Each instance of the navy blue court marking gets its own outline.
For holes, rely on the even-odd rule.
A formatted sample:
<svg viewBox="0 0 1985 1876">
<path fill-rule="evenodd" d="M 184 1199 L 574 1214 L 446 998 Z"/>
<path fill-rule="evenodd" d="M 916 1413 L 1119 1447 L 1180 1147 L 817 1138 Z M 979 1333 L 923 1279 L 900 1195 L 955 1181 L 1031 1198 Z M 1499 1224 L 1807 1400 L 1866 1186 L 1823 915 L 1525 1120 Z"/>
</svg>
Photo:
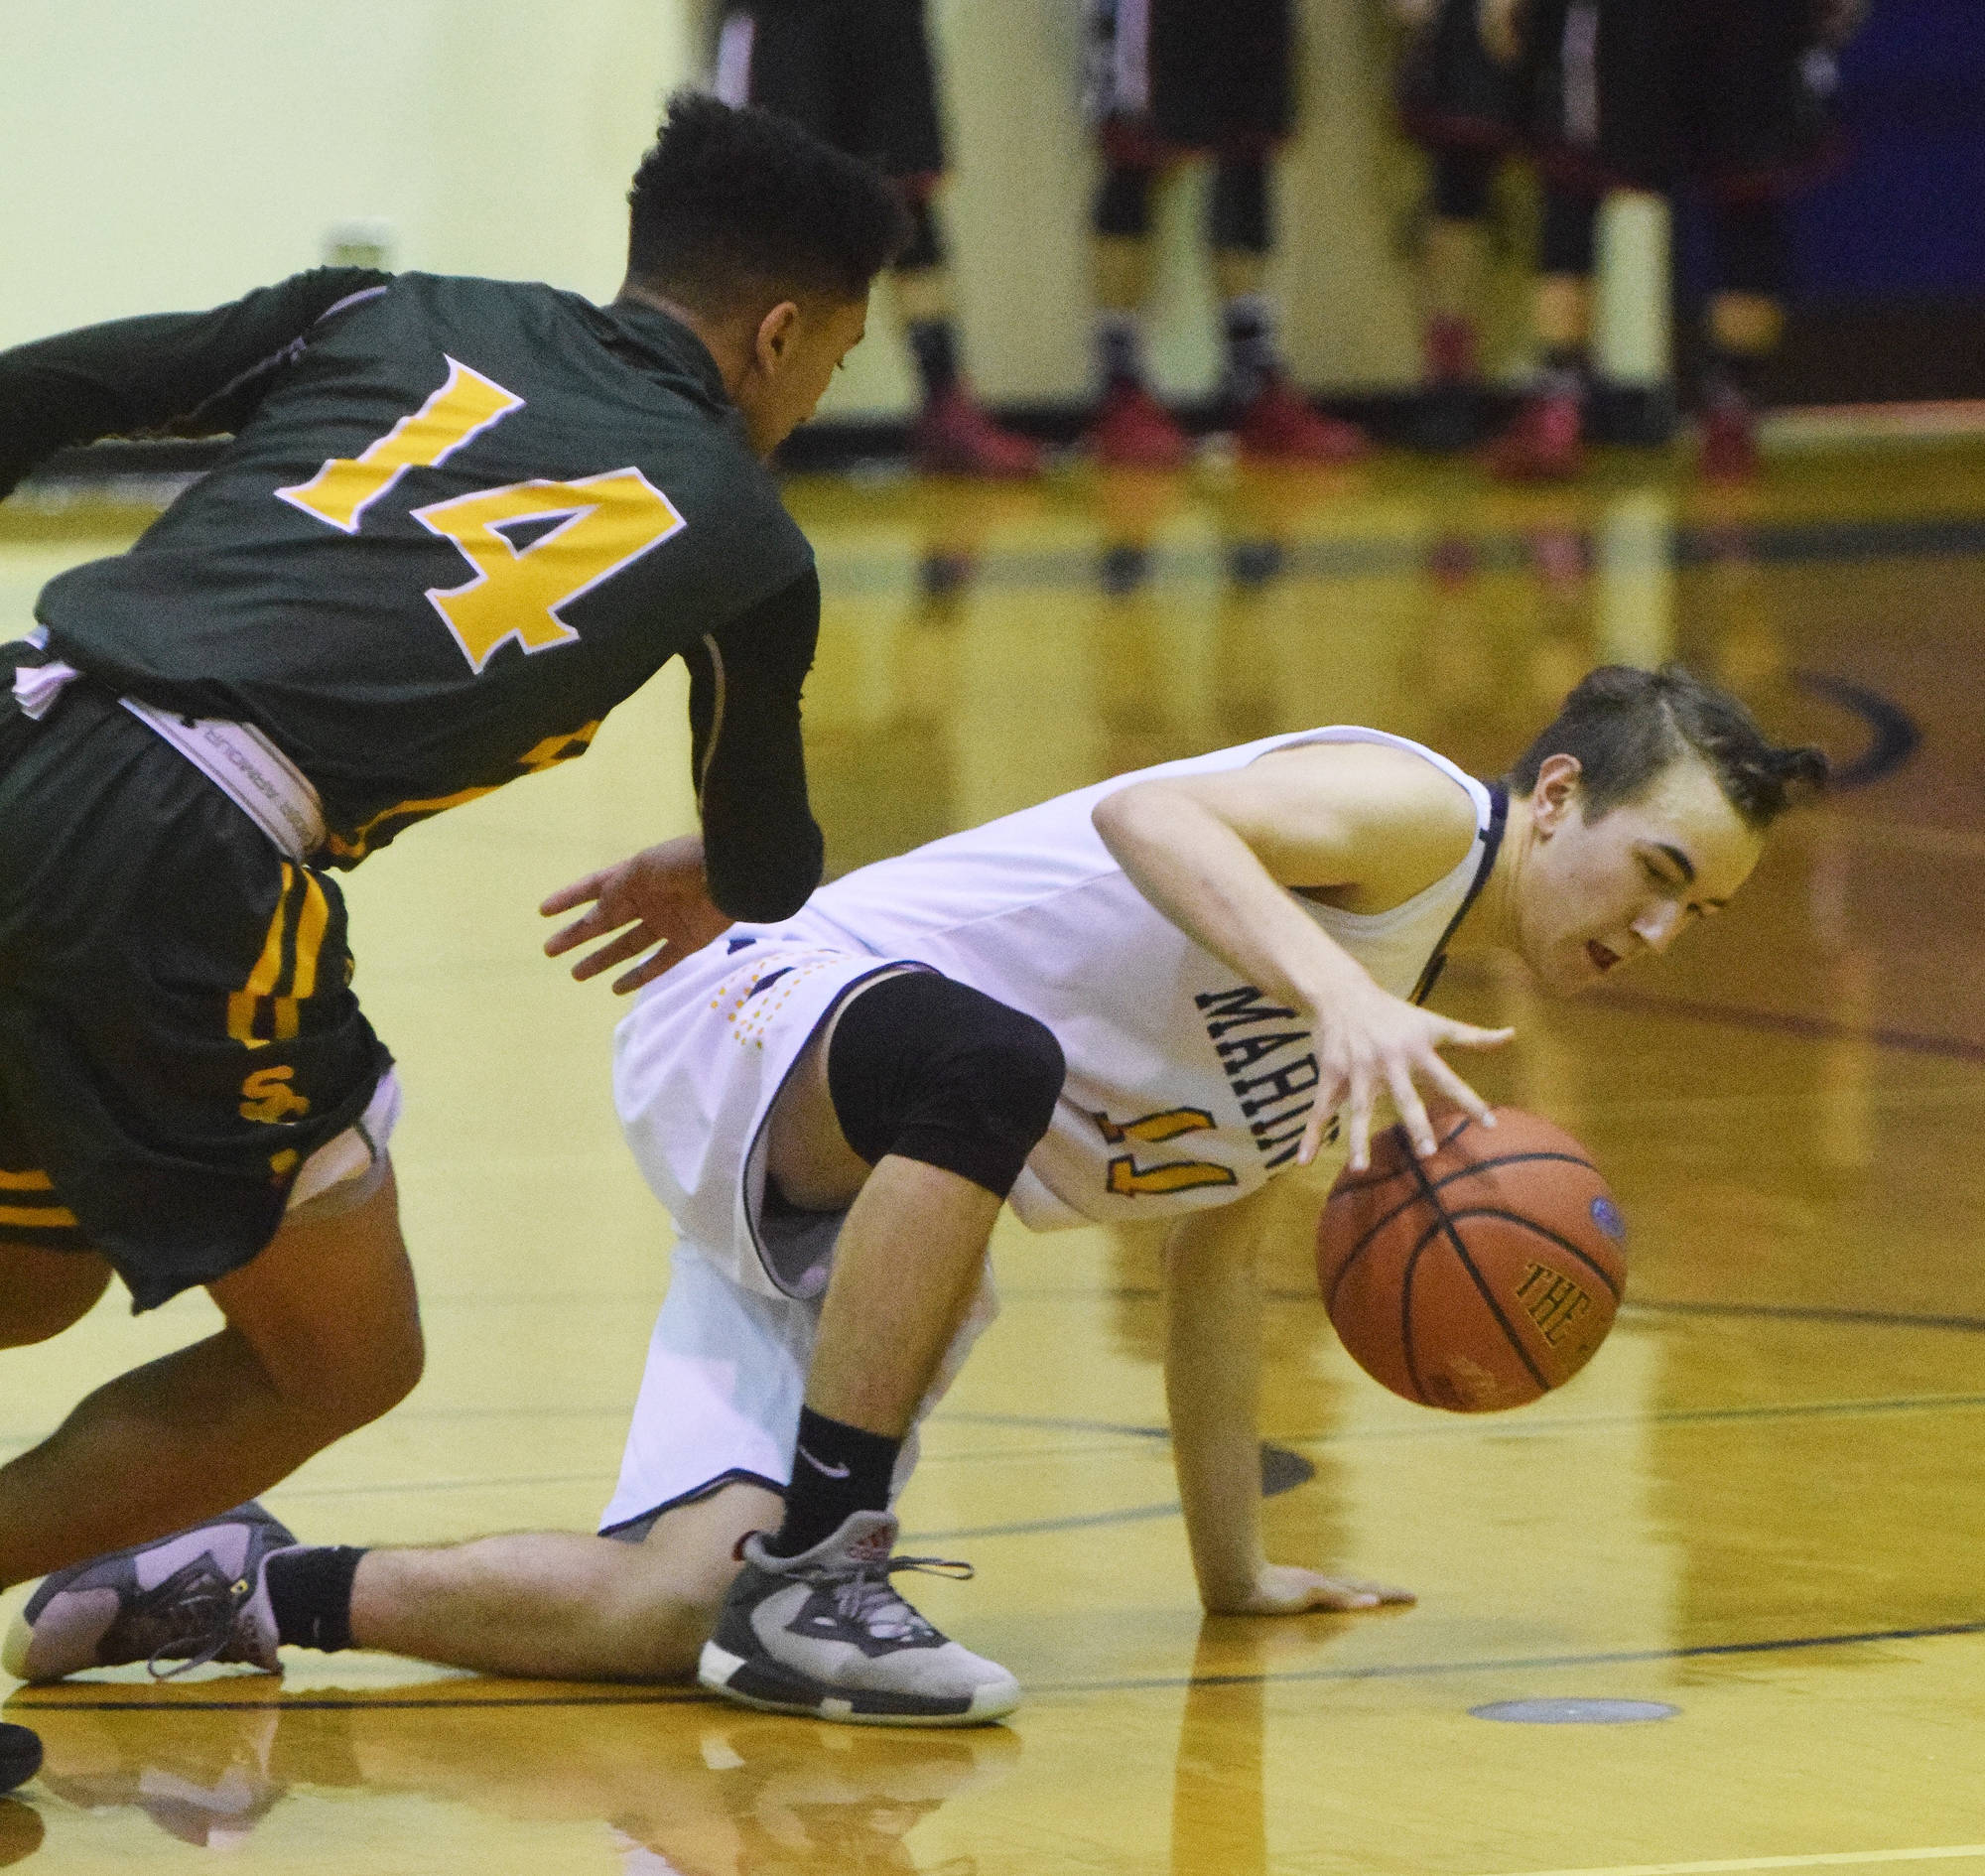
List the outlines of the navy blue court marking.
<svg viewBox="0 0 1985 1876">
<path fill-rule="evenodd" d="M 1029 1683 L 1028 1696 L 1434 1677 L 1619 1666 L 1814 1651 L 1985 1635 L 1985 1620 L 1650 1649 L 1417 1663 L 1391 1663 L 1267 1673 L 1136 1677 L 1109 1680 Z M 570 1707 L 715 1703 L 718 1696 L 686 1689 L 659 1688 L 638 1692 L 472 1697 L 341 1698 L 308 1695 L 293 1699 L 41 1698 L 18 1694 L 6 1701 L 4 1711 L 119 1710 L 159 1712 L 230 1710 L 462 1709 L 511 1707 Z"/>
<path fill-rule="evenodd" d="M 1836 704 L 1864 718 L 1873 734 L 1869 746 L 1850 762 L 1834 764 L 1828 786 L 1836 792 L 1868 786 L 1898 771 L 1918 750 L 1923 737 L 1911 713 L 1870 688 L 1821 673 L 1794 672 L 1791 679 L 1798 689 Z"/>
</svg>

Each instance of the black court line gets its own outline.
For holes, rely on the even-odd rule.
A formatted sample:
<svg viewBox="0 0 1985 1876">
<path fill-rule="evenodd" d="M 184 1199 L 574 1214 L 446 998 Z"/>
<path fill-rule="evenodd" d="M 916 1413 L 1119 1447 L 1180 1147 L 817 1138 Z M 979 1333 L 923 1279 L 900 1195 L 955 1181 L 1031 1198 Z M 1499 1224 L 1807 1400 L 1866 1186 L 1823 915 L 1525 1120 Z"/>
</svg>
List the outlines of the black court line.
<svg viewBox="0 0 1985 1876">
<path fill-rule="evenodd" d="M 1460 541 L 1478 572 L 1524 570 L 1535 564 L 1532 532 L 1501 531 L 1482 535 L 1435 535 L 1299 542 L 1235 537 L 1212 549 L 1153 547 L 1143 551 L 1147 581 L 1230 582 L 1233 553 L 1253 547 L 1272 547 L 1280 579 L 1350 580 L 1420 573 L 1431 564 L 1437 547 Z M 1726 563 L 1735 558 L 1767 565 L 1838 564 L 1877 559 L 1949 558 L 1985 554 L 1985 518 L 1765 524 L 1743 530 L 1740 551 L 1733 554 L 1730 529 L 1677 525 L 1670 531 L 1666 564 L 1685 568 Z M 991 550 L 974 557 L 967 589 L 1033 591 L 1094 587 L 1111 542 L 1099 539 L 1093 548 L 1021 551 Z M 821 556 L 821 578 L 828 595 L 897 593 L 911 585 L 901 556 L 832 553 Z M 1596 499 L 1582 525 L 1567 531 L 1586 537 L 1604 528 L 1607 506 Z"/>
<path fill-rule="evenodd" d="M 1972 1333 L 1985 1332 L 1985 1317 L 1962 1315 L 1924 1314 L 1811 1305 L 1676 1300 L 1642 1300 L 1623 1303 L 1621 1313 L 1670 1314 L 1711 1318 L 1762 1319 Z"/>
<path fill-rule="evenodd" d="M 1547 1671 L 1600 1666 L 1619 1666 L 1832 1649 L 1985 1635 L 1985 1620 L 1957 1623 L 1652 1649 L 1429 1663 L 1395 1663 L 1354 1667 L 1252 1674 L 1138 1677 L 1111 1681 L 1032 1683 L 1026 1689 L 1029 1697 L 1057 1694 L 1286 1684 Z"/>
<path fill-rule="evenodd" d="M 1534 1672 L 1800 1652 L 1985 1635 L 1985 1620 L 1955 1623 L 1650 1649 L 1420 1663 L 1396 1663 L 1253 1674 L 1129 1677 L 1111 1680 L 1030 1683 L 1028 1696 L 1394 1679 Z M 339 1698 L 312 1695 L 290 1699 L 46 1698 L 18 1695 L 5 1702 L 5 1712 L 103 1710 L 156 1712 L 254 1710 L 463 1710 L 485 1708 L 715 1704 L 717 1697 L 700 1690 L 655 1689 L 641 1692 L 471 1697 Z"/>
<path fill-rule="evenodd" d="M 18 1695 L 5 1701 L 3 1711 L 140 1711 L 165 1713 L 185 1711 L 305 1711 L 449 1709 L 659 1705 L 714 1703 L 718 1697 L 699 1689 L 653 1689 L 641 1691 L 566 1694 L 392 1698 L 359 1696 L 340 1698 L 313 1695 L 269 1699 L 180 1698 L 167 1694 L 147 1700 L 124 1697 L 55 1699 Z"/>
</svg>

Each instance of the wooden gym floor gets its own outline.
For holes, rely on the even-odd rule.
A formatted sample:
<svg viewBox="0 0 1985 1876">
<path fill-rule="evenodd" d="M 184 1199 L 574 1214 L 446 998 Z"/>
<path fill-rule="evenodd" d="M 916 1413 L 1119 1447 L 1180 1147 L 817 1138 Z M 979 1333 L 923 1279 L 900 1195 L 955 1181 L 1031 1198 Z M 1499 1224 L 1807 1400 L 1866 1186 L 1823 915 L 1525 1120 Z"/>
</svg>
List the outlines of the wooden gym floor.
<svg viewBox="0 0 1985 1876">
<path fill-rule="evenodd" d="M 829 613 L 808 712 L 816 795 L 840 869 L 1126 767 L 1302 724 L 1355 720 L 1417 736 L 1493 773 L 1590 662 L 1679 656 L 1737 686 L 1779 731 L 1822 739 L 1850 783 L 1831 806 L 1791 823 L 1734 912 L 1603 998 L 1551 1006 L 1508 974 L 1453 972 L 1447 1006 L 1521 1027 L 1478 1084 L 1576 1130 L 1611 1176 L 1633 1230 L 1630 1307 L 1588 1373 L 1534 1408 L 1474 1421 L 1384 1396 L 1337 1349 L 1293 1242 L 1272 1260 L 1265 1467 L 1274 1552 L 1415 1586 L 1409 1613 L 1201 1623 L 1162 1433 L 1153 1247 L 1092 1232 L 994 1242 L 1006 1310 L 940 1414 L 904 1509 L 911 1534 L 981 1573 L 919 1594 L 934 1619 L 1017 1672 L 1029 1693 L 1012 1726 L 963 1734 L 869 1733 L 740 1714 L 687 1691 L 489 1682 L 375 1656 L 295 1657 L 284 1680 L 213 1671 L 156 1689 L 135 1670 L 6 1702 L 47 1739 L 46 1772 L 0 1810 L 0 1857 L 70 1874 L 227 1865 L 253 1871 L 818 1873 L 1528 1876 L 1985 1864 L 1985 450 L 1960 445 L 1781 454 L 1759 489 L 1717 497 L 1665 463 L 1608 460 L 1576 490 L 1492 492 L 1473 469 L 1389 459 L 1362 472 L 1102 479 L 1077 470 L 1023 492 L 872 480 L 795 485 L 792 502 L 820 545 Z M 613 1000 L 541 959 L 535 903 L 550 887 L 689 821 L 681 689 L 670 673 L 610 723 L 591 757 L 417 831 L 350 880 L 360 993 L 401 1058 L 411 1104 L 396 1149 L 432 1338 L 429 1378 L 401 1410 L 310 1464 L 269 1501 L 306 1539 L 380 1543 L 593 1522 L 608 1491 L 666 1267 L 667 1228 L 617 1141 L 605 1075 Z M 210 1307 L 192 1296 L 136 1322 L 112 1300 L 62 1341 L 0 1359 L 0 1442 L 28 1444 L 94 1381 L 202 1332 Z M 41 580 L 128 538 L 129 512 L 12 505 L 0 515 L 0 601 L 23 625 Z M 1643 1723 L 1498 1724 L 1470 1709 L 1511 1699 L 1657 1701 L 1676 1711 Z"/>
</svg>

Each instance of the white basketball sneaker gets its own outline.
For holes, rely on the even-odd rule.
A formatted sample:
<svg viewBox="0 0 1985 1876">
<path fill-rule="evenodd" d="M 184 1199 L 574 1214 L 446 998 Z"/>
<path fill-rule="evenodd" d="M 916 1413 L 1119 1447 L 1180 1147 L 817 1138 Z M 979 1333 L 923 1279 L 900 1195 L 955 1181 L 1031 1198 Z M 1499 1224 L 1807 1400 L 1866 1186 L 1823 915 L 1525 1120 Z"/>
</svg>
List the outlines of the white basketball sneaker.
<svg viewBox="0 0 1985 1876">
<path fill-rule="evenodd" d="M 981 1724 L 999 1718 L 1017 1706 L 1021 1689 L 1009 1672 L 948 1640 L 892 1589 L 890 1573 L 907 1569 L 969 1578 L 972 1566 L 934 1558 L 891 1555 L 899 1525 L 886 1511 L 853 1513 L 833 1535 L 809 1550 L 787 1558 L 766 1551 L 762 1534 L 750 1534 L 739 1547 L 744 1566 L 727 1597 L 712 1640 L 703 1649 L 698 1676 L 703 1685 L 750 1707 L 851 1723 L 929 1726 Z"/>
</svg>

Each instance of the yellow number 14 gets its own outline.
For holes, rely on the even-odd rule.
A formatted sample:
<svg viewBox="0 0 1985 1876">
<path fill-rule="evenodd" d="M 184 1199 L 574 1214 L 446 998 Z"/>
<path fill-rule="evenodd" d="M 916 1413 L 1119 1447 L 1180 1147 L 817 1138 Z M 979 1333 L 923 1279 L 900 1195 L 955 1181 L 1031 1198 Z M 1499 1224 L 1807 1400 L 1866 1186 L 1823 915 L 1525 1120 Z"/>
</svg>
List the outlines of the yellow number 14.
<svg viewBox="0 0 1985 1876">
<path fill-rule="evenodd" d="M 563 608 L 686 526 L 681 515 L 635 467 L 565 481 L 529 480 L 465 494 L 411 510 L 412 519 L 455 544 L 468 562 L 472 577 L 461 587 L 428 589 L 427 596 L 475 672 L 480 673 L 497 646 L 514 639 L 527 654 L 574 641 L 579 634 L 560 617 Z M 524 406 L 526 400 L 451 357 L 446 381 L 423 405 L 354 457 L 329 460 L 309 481 L 276 490 L 279 498 L 345 533 L 356 534 L 365 511 L 411 469 L 435 467 L 469 441 Z M 518 547 L 505 529 L 548 521 L 556 523 Z"/>
</svg>

